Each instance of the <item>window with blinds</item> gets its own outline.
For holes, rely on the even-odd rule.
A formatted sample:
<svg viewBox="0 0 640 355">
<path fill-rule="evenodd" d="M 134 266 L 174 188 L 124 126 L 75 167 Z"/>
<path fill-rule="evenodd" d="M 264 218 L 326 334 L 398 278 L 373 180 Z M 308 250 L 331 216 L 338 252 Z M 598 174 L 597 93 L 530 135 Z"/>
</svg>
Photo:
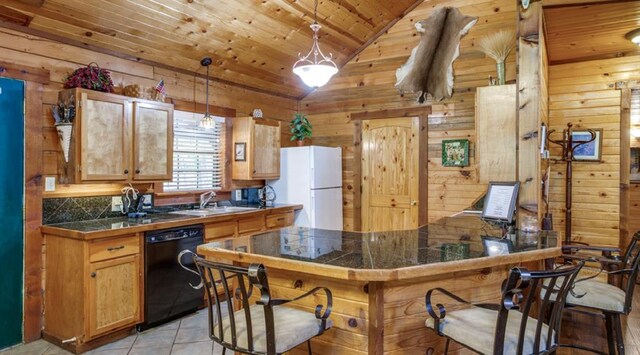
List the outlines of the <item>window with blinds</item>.
<svg viewBox="0 0 640 355">
<path fill-rule="evenodd" d="M 164 183 L 164 191 L 187 191 L 220 189 L 222 184 L 223 170 L 224 125 L 225 119 L 222 117 L 215 117 L 215 128 L 207 129 L 198 126 L 203 114 L 180 111 L 174 111 L 174 132 L 173 177 L 172 182 Z"/>
</svg>

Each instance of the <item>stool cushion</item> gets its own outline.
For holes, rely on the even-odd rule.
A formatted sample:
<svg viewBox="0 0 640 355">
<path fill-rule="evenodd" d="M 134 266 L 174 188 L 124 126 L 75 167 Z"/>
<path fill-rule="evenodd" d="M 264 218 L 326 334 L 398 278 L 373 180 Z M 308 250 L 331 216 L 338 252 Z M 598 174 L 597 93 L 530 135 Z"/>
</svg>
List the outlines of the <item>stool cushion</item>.
<svg viewBox="0 0 640 355">
<path fill-rule="evenodd" d="M 569 292 L 566 301 L 566 305 L 580 306 L 613 312 L 624 313 L 625 299 L 626 295 L 624 291 L 613 285 L 592 279 L 576 282 L 572 292 Z M 555 300 L 556 293 L 551 294 L 551 300 Z M 558 279 L 557 283 L 561 283 L 561 279 Z"/>
<path fill-rule="evenodd" d="M 281 353 L 285 352 L 305 342 L 320 333 L 320 320 L 312 313 L 284 306 L 273 306 L 275 335 L 276 352 Z M 267 352 L 267 344 L 266 327 L 264 313 L 264 307 L 260 305 L 252 305 L 250 308 L 254 351 Z M 234 311 L 234 317 L 236 329 L 236 337 L 238 346 L 248 348 L 247 329 L 246 319 L 244 310 Z M 232 343 L 230 320 L 228 316 L 224 316 L 222 320 L 223 324 L 224 341 L 228 343 Z M 217 324 L 214 324 L 213 334 L 219 338 L 219 328 Z M 326 330 L 332 326 L 332 321 L 328 318 L 326 324 Z M 214 323 L 217 323 L 217 317 L 214 313 Z"/>
<path fill-rule="evenodd" d="M 498 311 L 473 306 L 469 308 L 447 312 L 445 318 L 440 324 L 440 332 L 455 341 L 473 349 L 483 354 L 493 354 L 495 335 L 495 328 L 497 323 Z M 518 334 L 523 313 L 516 311 L 509 311 L 505 333 L 504 348 L 504 354 L 517 354 Z M 528 317 L 525 334 L 523 354 L 532 354 L 535 340 L 535 334 L 537 323 L 536 319 Z M 541 330 L 540 352 L 545 351 L 548 332 L 548 326 L 544 323 Z M 427 327 L 434 329 L 434 320 L 430 317 L 426 322 Z M 555 345 L 553 338 L 550 345 Z"/>
</svg>

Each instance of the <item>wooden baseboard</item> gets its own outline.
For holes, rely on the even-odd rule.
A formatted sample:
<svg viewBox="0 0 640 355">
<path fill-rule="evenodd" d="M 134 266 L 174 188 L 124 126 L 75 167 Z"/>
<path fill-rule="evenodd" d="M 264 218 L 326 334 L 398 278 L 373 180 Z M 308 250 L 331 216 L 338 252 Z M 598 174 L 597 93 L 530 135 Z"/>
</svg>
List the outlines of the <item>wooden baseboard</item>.
<svg viewBox="0 0 640 355">
<path fill-rule="evenodd" d="M 42 333 L 43 339 L 75 354 L 80 354 L 107 344 L 126 337 L 135 332 L 135 327 L 128 327 L 120 330 L 92 340 L 85 343 L 78 344 L 77 342 L 67 343 L 62 343 L 62 340 L 55 336 L 44 331 Z"/>
</svg>

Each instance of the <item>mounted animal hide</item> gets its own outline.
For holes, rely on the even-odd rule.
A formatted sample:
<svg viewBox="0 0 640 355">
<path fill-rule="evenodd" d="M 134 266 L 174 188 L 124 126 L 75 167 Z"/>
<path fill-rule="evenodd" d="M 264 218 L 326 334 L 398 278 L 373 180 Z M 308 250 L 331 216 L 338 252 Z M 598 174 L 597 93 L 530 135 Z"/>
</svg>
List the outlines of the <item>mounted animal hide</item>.
<svg viewBox="0 0 640 355">
<path fill-rule="evenodd" d="M 418 102 L 423 103 L 429 93 L 436 101 L 451 97 L 453 86 L 453 62 L 459 55 L 460 38 L 477 22 L 477 18 L 463 15 L 457 8 L 443 7 L 437 9 L 428 19 L 420 21 L 414 26 L 421 35 L 420 43 L 415 47 L 406 63 L 396 71 L 397 82 L 395 86 L 401 93 L 408 92 L 419 93 Z"/>
</svg>

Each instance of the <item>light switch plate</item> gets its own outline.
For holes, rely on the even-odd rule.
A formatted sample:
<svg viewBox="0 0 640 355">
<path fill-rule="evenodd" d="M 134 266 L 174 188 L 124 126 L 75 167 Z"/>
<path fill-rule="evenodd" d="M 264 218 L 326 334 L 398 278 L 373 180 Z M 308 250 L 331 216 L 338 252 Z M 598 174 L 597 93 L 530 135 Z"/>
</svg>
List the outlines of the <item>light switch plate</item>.
<svg viewBox="0 0 640 355">
<path fill-rule="evenodd" d="M 111 210 L 112 212 L 121 211 L 122 201 L 122 197 L 120 196 L 113 196 L 112 199 Z"/>
<path fill-rule="evenodd" d="M 45 177 L 45 191 L 49 192 L 54 191 L 55 191 L 56 186 L 55 177 Z"/>
</svg>

